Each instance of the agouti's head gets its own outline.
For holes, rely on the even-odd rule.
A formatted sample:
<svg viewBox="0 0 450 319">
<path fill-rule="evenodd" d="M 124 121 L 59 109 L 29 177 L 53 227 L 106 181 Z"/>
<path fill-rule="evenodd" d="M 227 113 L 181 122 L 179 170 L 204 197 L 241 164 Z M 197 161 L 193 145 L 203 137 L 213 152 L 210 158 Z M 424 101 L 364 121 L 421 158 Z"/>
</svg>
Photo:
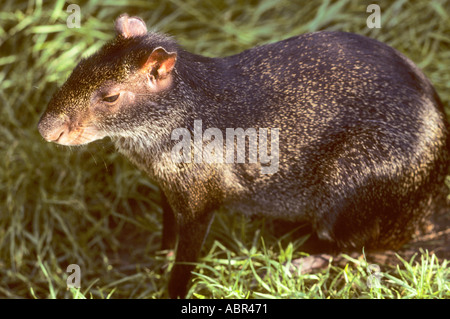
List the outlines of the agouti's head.
<svg viewBox="0 0 450 319">
<path fill-rule="evenodd" d="M 171 38 L 155 33 L 148 33 L 145 23 L 139 18 L 122 15 L 115 21 L 116 38 L 107 44 L 97 53 L 79 63 L 66 82 L 52 98 L 38 125 L 39 132 L 48 141 L 54 142 L 65 145 L 79 145 L 88 143 L 106 136 L 119 137 L 137 133 L 140 127 L 151 125 L 153 127 L 163 126 L 162 119 L 170 118 L 170 108 L 167 104 L 167 95 L 173 85 L 177 53 L 177 46 Z"/>
</svg>

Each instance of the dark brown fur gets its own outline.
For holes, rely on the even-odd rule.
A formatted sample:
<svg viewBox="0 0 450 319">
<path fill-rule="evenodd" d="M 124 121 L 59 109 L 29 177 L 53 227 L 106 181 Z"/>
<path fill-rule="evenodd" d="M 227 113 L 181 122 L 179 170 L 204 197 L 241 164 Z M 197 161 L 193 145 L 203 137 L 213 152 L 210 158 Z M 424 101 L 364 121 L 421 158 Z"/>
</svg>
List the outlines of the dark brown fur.
<svg viewBox="0 0 450 319">
<path fill-rule="evenodd" d="M 449 153 L 449 128 L 440 101 L 430 83 L 411 61 L 387 45 L 359 35 L 340 32 L 317 32 L 254 48 L 233 56 L 222 58 L 207 58 L 184 51 L 169 37 L 147 32 L 137 18 L 121 16 L 115 26 L 119 36 L 93 56 L 80 62 L 67 82 L 53 98 L 39 124 L 40 133 L 48 140 L 68 144 L 81 144 L 110 135 L 120 151 L 158 183 L 166 199 L 162 248 L 173 248 L 178 234 L 178 249 L 169 287 L 170 297 L 184 297 L 193 266 L 182 263 L 196 261 L 216 208 L 223 206 L 253 214 L 259 214 L 295 221 L 303 220 L 311 223 L 320 238 L 334 243 L 341 249 L 397 249 L 407 242 L 432 209 L 434 198 L 448 171 Z M 225 132 L 226 128 L 280 128 L 279 169 L 275 174 L 261 174 L 261 164 L 232 164 L 174 163 L 170 157 L 170 151 L 177 141 L 171 140 L 171 132 L 176 128 L 188 128 L 192 133 L 194 120 L 202 120 L 203 129 L 214 127 Z M 118 104 L 107 102 L 108 94 L 116 94 L 119 83 L 121 92 Z M 163 48 L 149 59 L 159 46 Z"/>
</svg>

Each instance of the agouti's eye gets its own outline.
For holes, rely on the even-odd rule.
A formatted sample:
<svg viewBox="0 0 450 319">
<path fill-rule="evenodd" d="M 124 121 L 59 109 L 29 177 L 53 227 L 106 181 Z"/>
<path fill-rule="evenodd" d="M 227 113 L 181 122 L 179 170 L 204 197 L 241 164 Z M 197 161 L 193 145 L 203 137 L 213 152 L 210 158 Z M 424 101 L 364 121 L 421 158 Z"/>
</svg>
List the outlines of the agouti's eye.
<svg viewBox="0 0 450 319">
<path fill-rule="evenodd" d="M 118 98 L 120 94 L 118 94 L 109 96 L 103 98 L 103 102 L 104 101 L 108 103 L 111 103 L 115 102 Z"/>
</svg>

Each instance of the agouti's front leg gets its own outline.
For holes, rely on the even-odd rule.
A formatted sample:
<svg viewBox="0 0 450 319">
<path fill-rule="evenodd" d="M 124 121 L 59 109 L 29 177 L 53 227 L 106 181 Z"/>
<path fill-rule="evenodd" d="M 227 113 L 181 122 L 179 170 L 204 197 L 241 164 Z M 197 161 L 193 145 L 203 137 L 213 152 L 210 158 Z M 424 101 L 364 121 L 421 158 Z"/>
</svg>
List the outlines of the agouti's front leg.
<svg viewBox="0 0 450 319">
<path fill-rule="evenodd" d="M 175 262 L 171 273 L 171 277 L 169 283 L 169 294 L 170 298 L 183 298 L 186 296 L 188 284 L 191 276 L 191 272 L 195 267 L 194 263 L 197 261 L 199 254 L 213 218 L 213 211 L 204 212 L 194 218 L 189 218 L 189 221 L 183 220 L 185 215 L 175 215 L 178 216 L 182 216 L 177 218 L 179 232 L 179 236 Z"/>
<path fill-rule="evenodd" d="M 163 224 L 162 235 L 161 250 L 171 250 L 175 249 L 177 233 L 177 226 L 175 217 L 174 212 L 167 199 L 163 191 L 160 191 L 161 197 L 161 205 L 163 212 Z"/>
</svg>

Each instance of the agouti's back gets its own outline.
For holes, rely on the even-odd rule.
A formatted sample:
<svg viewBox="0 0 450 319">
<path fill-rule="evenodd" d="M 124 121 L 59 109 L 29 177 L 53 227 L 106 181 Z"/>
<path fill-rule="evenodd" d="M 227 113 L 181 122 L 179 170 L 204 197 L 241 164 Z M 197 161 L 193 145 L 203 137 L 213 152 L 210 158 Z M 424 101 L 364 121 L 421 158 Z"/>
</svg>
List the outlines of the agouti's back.
<svg viewBox="0 0 450 319">
<path fill-rule="evenodd" d="M 196 260 L 216 208 L 225 206 L 249 213 L 310 222 L 320 238 L 336 243 L 341 249 L 380 248 L 397 248 L 408 241 L 433 208 L 433 201 L 448 171 L 449 155 L 449 126 L 439 99 L 430 83 L 411 61 L 387 45 L 359 35 L 340 32 L 317 32 L 254 48 L 226 58 L 207 58 L 184 51 L 171 39 L 162 35 L 149 33 L 141 20 L 123 15 L 116 22 L 117 37 L 95 55 L 80 63 L 66 83 L 53 98 L 39 125 L 40 132 L 47 140 L 70 145 L 87 143 L 109 135 L 114 140 L 119 150 L 158 183 L 167 202 L 164 206 L 163 248 L 172 248 L 178 232 L 177 263 L 173 269 L 169 287 L 171 297 L 184 296 L 192 265 L 185 265 Z M 233 149 L 239 146 L 239 137 L 228 139 L 229 130 L 245 132 L 243 159 Z M 270 173 L 263 173 L 267 165 L 272 165 Z M 226 161 L 231 146 L 231 161 Z M 252 159 L 252 151 L 259 152 Z"/>
<path fill-rule="evenodd" d="M 272 176 L 264 176 L 252 165 L 226 168 L 229 190 L 221 184 L 225 202 L 232 197 L 229 206 L 236 206 L 244 212 L 264 212 L 268 215 L 294 220 L 306 219 L 312 222 L 320 237 L 336 242 L 342 247 L 367 247 L 386 248 L 399 247 L 407 240 L 433 207 L 432 203 L 447 171 L 448 163 L 448 130 L 442 106 L 431 84 L 412 62 L 395 50 L 375 40 L 345 32 L 316 32 L 248 50 L 233 56 L 214 60 L 214 68 L 208 68 L 203 75 L 211 82 L 223 84 L 214 88 L 211 103 L 197 103 L 196 116 L 203 121 L 203 127 L 217 127 L 224 131 L 229 127 L 254 127 L 279 128 L 279 171 Z"/>
</svg>

